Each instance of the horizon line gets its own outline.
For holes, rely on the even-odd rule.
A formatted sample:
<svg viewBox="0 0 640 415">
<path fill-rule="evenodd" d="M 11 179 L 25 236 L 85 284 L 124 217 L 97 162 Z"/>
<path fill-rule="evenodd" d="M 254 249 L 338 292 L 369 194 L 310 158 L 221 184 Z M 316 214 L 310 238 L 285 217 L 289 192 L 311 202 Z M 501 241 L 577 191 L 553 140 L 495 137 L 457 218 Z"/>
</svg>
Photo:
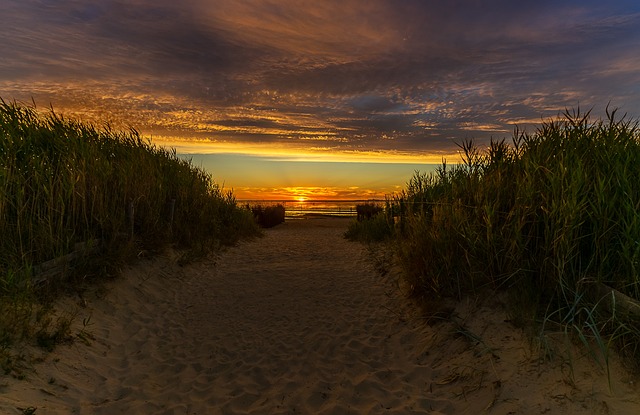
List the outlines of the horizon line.
<svg viewBox="0 0 640 415">
<path fill-rule="evenodd" d="M 369 198 L 365 199 L 361 198 L 353 199 L 311 199 L 311 198 L 303 200 L 289 199 L 261 199 L 251 198 L 249 199 L 236 199 L 236 201 L 241 202 L 277 202 L 296 203 L 319 202 L 349 202 L 372 201 L 384 201 L 387 199 L 377 198 Z"/>
</svg>

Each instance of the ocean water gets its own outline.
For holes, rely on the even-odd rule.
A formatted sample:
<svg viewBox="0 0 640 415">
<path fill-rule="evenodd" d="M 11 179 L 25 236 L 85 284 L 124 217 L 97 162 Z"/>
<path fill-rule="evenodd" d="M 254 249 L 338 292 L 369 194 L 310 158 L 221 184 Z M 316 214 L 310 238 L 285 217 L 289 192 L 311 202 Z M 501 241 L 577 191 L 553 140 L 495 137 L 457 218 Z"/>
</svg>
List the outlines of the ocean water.
<svg viewBox="0 0 640 415">
<path fill-rule="evenodd" d="M 238 204 L 241 206 L 248 204 L 251 206 L 269 206 L 281 204 L 285 207 L 285 218 L 293 219 L 316 215 L 325 215 L 341 217 L 356 217 L 356 205 L 366 203 L 374 203 L 383 206 L 385 202 L 384 200 L 341 200 L 333 201 L 329 200 L 315 201 L 311 200 L 303 201 L 286 201 L 242 200 L 238 200 Z"/>
</svg>

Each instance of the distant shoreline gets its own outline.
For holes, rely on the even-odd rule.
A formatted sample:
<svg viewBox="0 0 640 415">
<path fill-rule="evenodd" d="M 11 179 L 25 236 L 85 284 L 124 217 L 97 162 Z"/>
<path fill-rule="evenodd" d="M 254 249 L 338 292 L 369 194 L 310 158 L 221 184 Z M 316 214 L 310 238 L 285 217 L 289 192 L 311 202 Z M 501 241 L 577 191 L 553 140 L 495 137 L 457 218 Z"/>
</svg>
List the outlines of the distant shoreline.
<svg viewBox="0 0 640 415">
<path fill-rule="evenodd" d="M 253 202 L 260 203 L 290 203 L 294 204 L 315 203 L 346 203 L 385 202 L 385 198 L 372 198 L 370 199 L 309 199 L 305 200 L 285 199 L 237 199 L 237 203 L 249 203 Z"/>
<path fill-rule="evenodd" d="M 384 200 L 374 199 L 369 200 L 348 200 L 326 201 L 250 201 L 237 202 L 240 205 L 256 205 L 265 207 L 282 204 L 285 209 L 285 218 L 292 219 L 316 216 L 325 217 L 346 217 L 351 218 L 357 216 L 356 205 L 367 203 L 381 204 L 385 202 Z"/>
</svg>

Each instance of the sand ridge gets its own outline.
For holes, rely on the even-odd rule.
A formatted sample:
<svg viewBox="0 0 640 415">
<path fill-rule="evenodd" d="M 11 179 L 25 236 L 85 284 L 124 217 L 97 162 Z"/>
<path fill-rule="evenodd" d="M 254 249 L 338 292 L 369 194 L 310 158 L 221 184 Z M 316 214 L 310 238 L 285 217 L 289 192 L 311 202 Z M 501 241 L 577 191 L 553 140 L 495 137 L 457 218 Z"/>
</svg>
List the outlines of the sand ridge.
<svg viewBox="0 0 640 415">
<path fill-rule="evenodd" d="M 292 220 L 265 232 L 264 237 L 245 242 L 207 259 L 181 268 L 170 254 L 131 267 L 110 285 L 104 297 L 88 299 L 88 305 L 69 298 L 64 306 L 79 308 L 75 331 L 84 329 L 79 322 L 90 315 L 92 324 L 86 329 L 94 337 L 89 346 L 79 341 L 69 346 L 61 346 L 35 366 L 27 381 L 7 379 L 0 388 L 0 413 L 23 413 L 19 408 L 35 407 L 38 414 L 331 414 L 576 413 L 636 413 L 640 408 L 640 397 L 632 377 L 624 372 L 617 361 L 613 361 L 613 387 L 610 391 L 602 370 L 586 356 L 576 356 L 569 366 L 566 361 L 542 362 L 522 334 L 508 323 L 497 298 L 463 301 L 454 309 L 451 322 L 429 325 L 401 292 L 395 272 L 383 276 L 375 270 L 374 260 L 363 245 L 345 241 L 346 219 Z"/>
</svg>

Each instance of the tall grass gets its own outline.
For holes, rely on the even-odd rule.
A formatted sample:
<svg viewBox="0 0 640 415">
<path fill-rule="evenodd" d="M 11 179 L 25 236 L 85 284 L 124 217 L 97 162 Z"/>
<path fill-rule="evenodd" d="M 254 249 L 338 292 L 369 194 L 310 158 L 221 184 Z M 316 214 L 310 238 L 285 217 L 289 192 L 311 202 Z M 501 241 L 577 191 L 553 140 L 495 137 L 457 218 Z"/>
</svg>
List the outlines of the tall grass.
<svg viewBox="0 0 640 415">
<path fill-rule="evenodd" d="M 237 207 L 234 196 L 219 187 L 209 174 L 176 157 L 175 152 L 154 146 L 141 138 L 136 130 L 114 131 L 107 126 L 102 129 L 57 115 L 52 110 L 43 116 L 32 107 L 0 100 L 0 295 L 4 305 L 28 290 L 36 264 L 70 253 L 78 242 L 101 240 L 103 256 L 114 255 L 124 247 L 142 249 L 170 243 L 201 249 L 231 242 L 244 235 L 253 234 L 258 231 L 249 211 Z"/>
<path fill-rule="evenodd" d="M 516 129 L 511 143 L 493 140 L 484 152 L 469 141 L 461 145 L 464 163 L 453 166 L 443 165 L 432 175 L 416 173 L 394 203 L 402 218 L 397 230 L 399 259 L 414 293 L 423 297 L 442 296 L 459 296 L 486 287 L 511 289 L 520 295 L 523 307 L 532 309 L 547 328 L 556 323 L 565 330 L 575 331 L 585 343 L 607 344 L 606 336 L 629 340 L 624 343 L 631 353 L 636 354 L 640 331 L 634 316 L 618 313 L 611 295 L 600 295 L 597 287 L 610 287 L 636 300 L 640 300 L 640 136 L 637 122 L 608 111 L 605 120 L 592 120 L 589 113 L 582 114 L 577 110 L 545 123 L 531 134 Z"/>
</svg>

